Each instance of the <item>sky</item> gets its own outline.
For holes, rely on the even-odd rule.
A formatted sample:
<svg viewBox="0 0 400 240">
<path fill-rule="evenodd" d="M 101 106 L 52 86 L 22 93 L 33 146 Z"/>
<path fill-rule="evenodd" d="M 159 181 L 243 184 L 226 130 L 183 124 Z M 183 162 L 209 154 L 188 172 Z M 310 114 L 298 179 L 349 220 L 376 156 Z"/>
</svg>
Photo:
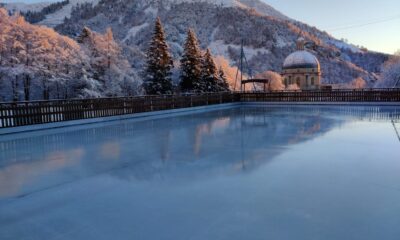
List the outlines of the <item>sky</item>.
<svg viewBox="0 0 400 240">
<path fill-rule="evenodd" d="M 321 30 L 325 30 L 332 35 L 339 39 L 343 38 L 354 44 L 364 46 L 371 50 L 383 52 L 391 54 L 400 49 L 400 0 L 263 0 L 267 3 L 291 18 L 304 22 L 310 25 L 315 26 Z"/>
<path fill-rule="evenodd" d="M 374 51 L 389 53 L 391 54 L 400 49 L 400 0 L 262 0 L 289 17 L 306 23 L 312 26 L 315 26 L 321 30 L 325 30 L 338 39 L 346 39 L 351 43 L 362 46 Z M 3 0 L 3 2 L 40 2 L 44 0 Z"/>
</svg>

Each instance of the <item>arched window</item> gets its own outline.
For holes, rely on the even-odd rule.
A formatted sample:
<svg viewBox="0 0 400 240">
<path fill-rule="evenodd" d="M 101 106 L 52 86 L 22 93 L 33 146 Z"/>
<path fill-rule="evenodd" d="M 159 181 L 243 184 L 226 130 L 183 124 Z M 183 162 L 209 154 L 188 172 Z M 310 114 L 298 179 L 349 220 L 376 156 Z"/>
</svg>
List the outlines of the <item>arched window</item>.
<svg viewBox="0 0 400 240">
<path fill-rule="evenodd" d="M 299 87 L 300 85 L 300 77 L 297 77 L 296 79 L 296 83 Z"/>
<path fill-rule="evenodd" d="M 311 79 L 311 85 L 315 85 L 315 80 L 313 76 Z"/>
</svg>

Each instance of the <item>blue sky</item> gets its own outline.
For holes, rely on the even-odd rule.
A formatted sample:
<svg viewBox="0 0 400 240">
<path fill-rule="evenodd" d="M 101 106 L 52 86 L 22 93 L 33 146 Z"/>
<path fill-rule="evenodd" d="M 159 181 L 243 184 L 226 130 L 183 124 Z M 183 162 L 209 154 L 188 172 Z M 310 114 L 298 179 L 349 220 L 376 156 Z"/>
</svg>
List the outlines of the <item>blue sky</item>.
<svg viewBox="0 0 400 240">
<path fill-rule="evenodd" d="M 393 53 L 397 50 L 400 50 L 400 0 L 304 0 L 263 0 L 267 3 L 291 18 L 296 19 L 317 27 L 330 33 L 335 37 L 348 39 L 349 42 L 366 47 L 371 50 L 389 53 Z M 16 0 L 27 2 L 39 2 L 42 0 Z M 17 2 L 12 0 L 6 0 L 6 2 Z"/>
<path fill-rule="evenodd" d="M 264 0 L 269 4 L 286 15 L 293 18 L 317 27 L 322 30 L 325 30 L 337 38 L 344 38 L 355 44 L 364 46 L 372 50 L 389 53 L 393 53 L 397 50 L 400 50 L 400 0 L 303 0 Z"/>
</svg>

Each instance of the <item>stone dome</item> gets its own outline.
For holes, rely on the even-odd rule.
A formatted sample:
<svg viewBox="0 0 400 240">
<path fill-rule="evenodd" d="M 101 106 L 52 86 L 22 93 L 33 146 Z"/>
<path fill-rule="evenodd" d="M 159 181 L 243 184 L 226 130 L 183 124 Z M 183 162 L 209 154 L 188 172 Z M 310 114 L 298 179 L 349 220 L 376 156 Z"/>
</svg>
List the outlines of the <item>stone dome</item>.
<svg viewBox="0 0 400 240">
<path fill-rule="evenodd" d="M 305 50 L 299 50 L 289 55 L 285 60 L 283 64 L 283 69 L 289 69 L 308 68 L 320 68 L 320 64 L 318 60 L 314 55 L 309 52 Z"/>
</svg>

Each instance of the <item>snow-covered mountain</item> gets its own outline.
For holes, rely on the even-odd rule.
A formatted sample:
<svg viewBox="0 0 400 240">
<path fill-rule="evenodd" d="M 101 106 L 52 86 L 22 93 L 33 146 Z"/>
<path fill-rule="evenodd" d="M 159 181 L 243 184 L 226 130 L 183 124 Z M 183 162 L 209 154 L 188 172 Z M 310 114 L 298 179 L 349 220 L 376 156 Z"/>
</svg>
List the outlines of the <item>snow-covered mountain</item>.
<svg viewBox="0 0 400 240">
<path fill-rule="evenodd" d="M 69 0 L 69 3 L 64 6 L 59 10 L 53 13 L 46 15 L 46 18 L 38 23 L 40 25 L 44 25 L 50 27 L 55 27 L 60 24 L 62 24 L 65 18 L 69 18 L 71 15 L 72 9 L 79 4 L 83 4 L 88 3 L 96 4 L 101 0 Z M 53 2 L 45 2 L 41 3 L 33 3 L 29 4 L 25 3 L 4 3 L 4 7 L 12 13 L 17 12 L 27 12 L 29 11 L 34 12 L 38 12 L 49 5 Z"/>
<path fill-rule="evenodd" d="M 243 38 L 245 45 L 245 51 L 254 74 L 268 70 L 280 72 L 284 58 L 296 49 L 295 41 L 300 35 L 312 43 L 309 48 L 320 59 L 323 73 L 323 82 L 328 83 L 347 83 L 360 76 L 372 84 L 381 65 L 389 57 L 383 54 L 366 51 L 336 39 L 327 33 L 306 24 L 290 19 L 260 0 L 222 0 L 218 1 L 204 0 L 141 0 L 137 1 L 127 0 L 114 1 L 110 0 L 101 0 L 98 5 L 88 5 L 77 8 L 72 13 L 70 19 L 56 28 L 60 32 L 73 37 L 79 33 L 83 26 L 88 26 L 96 31 L 103 32 L 108 25 L 113 29 L 117 39 L 128 46 L 137 48 L 144 52 L 151 34 L 155 17 L 160 16 L 165 26 L 170 46 L 175 57 L 178 58 L 182 52 L 181 46 L 184 41 L 187 28 L 191 27 L 195 29 L 203 48 L 209 47 L 214 54 L 234 65 L 238 62 L 240 45 Z"/>
<path fill-rule="evenodd" d="M 4 5 L 6 9 L 12 13 L 17 12 L 38 11 L 40 11 L 45 7 L 51 4 L 51 2 L 47 2 L 45 1 L 37 3 L 25 3 L 21 2 L 9 3 L 1 3 L 1 1 L 0 0 L 0 4 Z"/>
<path fill-rule="evenodd" d="M 116 39 L 122 47 L 129 49 L 128 53 L 135 52 L 134 56 L 127 56 L 135 68 L 140 68 L 143 62 L 143 56 L 153 30 L 155 18 L 160 16 L 166 30 L 167 38 L 173 54 L 177 60 L 180 56 L 188 27 L 194 28 L 203 48 L 210 48 L 220 65 L 224 65 L 228 75 L 233 75 L 235 69 L 228 66 L 238 64 L 240 44 L 244 40 L 245 53 L 254 74 L 270 70 L 280 72 L 284 58 L 296 49 L 295 41 L 300 35 L 310 42 L 309 49 L 320 59 L 323 75 L 323 82 L 339 84 L 347 83 L 358 77 L 362 77 L 372 86 L 383 62 L 387 60 L 387 55 L 368 51 L 336 39 L 327 33 L 316 28 L 289 18 L 273 8 L 261 0 L 117 0 L 70 0 L 70 3 L 57 12 L 47 15 L 45 20 L 39 23 L 54 27 L 58 32 L 73 37 L 77 37 L 85 26 L 98 32 L 104 32 L 108 26 L 112 28 Z"/>
<path fill-rule="evenodd" d="M 289 18 L 270 6 L 263 2 L 259 0 L 199 0 L 172 0 L 168 1 L 168 0 L 163 3 L 169 6 L 170 6 L 174 4 L 185 3 L 190 3 L 203 2 L 223 7 L 236 7 L 245 9 L 254 10 L 261 14 L 266 16 L 270 16 L 282 19 L 289 20 Z M 151 0 L 147 2 L 155 2 Z"/>
<path fill-rule="evenodd" d="M 237 7 L 245 9 L 252 9 L 258 12 L 263 15 L 289 20 L 290 19 L 278 11 L 266 4 L 257 0 L 201 0 L 200 2 L 204 2 L 215 5 L 225 7 Z M 45 25 L 50 27 L 54 27 L 60 24 L 62 24 L 65 18 L 69 18 L 71 16 L 72 8 L 80 4 L 90 3 L 95 5 L 101 1 L 99 0 L 69 0 L 69 4 L 65 5 L 62 9 L 52 14 L 48 14 L 45 19 L 38 24 Z M 3 3 L 6 9 L 13 13 L 18 11 L 23 12 L 31 11 L 36 12 L 41 11 L 45 7 L 51 4 L 53 2 L 27 3 L 17 2 L 19 3 Z M 164 7 L 168 8 L 175 4 L 186 2 L 198 2 L 200 1 L 194 0 L 168 0 L 163 2 Z M 143 2 L 147 2 L 149 4 L 156 2 L 156 0 L 143 0 Z"/>
<path fill-rule="evenodd" d="M 70 18 L 73 7 L 77 5 L 78 4 L 89 3 L 96 4 L 100 1 L 98 0 L 69 0 L 70 3 L 65 6 L 60 10 L 54 13 L 47 15 L 45 20 L 42 21 L 37 24 L 44 25 L 45 25 L 49 27 L 55 27 L 60 24 L 62 24 L 65 18 Z"/>
</svg>

